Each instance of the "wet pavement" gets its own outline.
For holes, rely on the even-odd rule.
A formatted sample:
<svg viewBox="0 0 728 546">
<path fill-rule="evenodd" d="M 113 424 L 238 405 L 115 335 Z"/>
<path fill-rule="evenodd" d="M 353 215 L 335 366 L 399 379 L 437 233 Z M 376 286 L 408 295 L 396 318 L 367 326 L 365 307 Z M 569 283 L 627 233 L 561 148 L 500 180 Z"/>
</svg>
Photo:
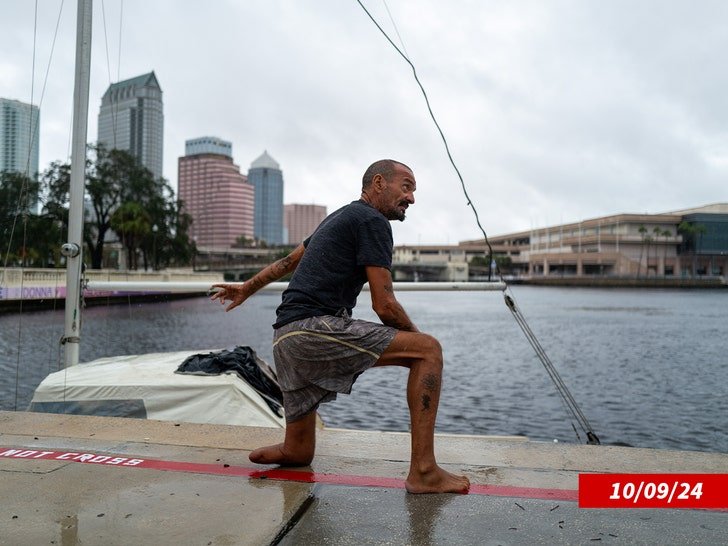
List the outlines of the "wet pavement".
<svg viewBox="0 0 728 546">
<path fill-rule="evenodd" d="M 408 434 L 329 430 L 319 431 L 317 456 L 311 468 L 284 470 L 250 464 L 246 456 L 253 448 L 281 440 L 281 430 L 108 418 L 0 412 L 0 545 L 75 544 L 125 545 L 350 544 L 728 544 L 728 511 L 657 509 L 579 509 L 576 501 L 579 472 L 728 472 L 728 455 L 722 454 L 528 442 L 524 439 L 437 435 L 437 458 L 448 471 L 468 474 L 474 487 L 470 495 L 409 495 L 402 489 L 409 456 Z"/>
<path fill-rule="evenodd" d="M 582 510 L 573 502 L 474 495 L 409 495 L 400 490 L 349 487 L 317 486 L 314 490 L 311 504 L 296 524 L 279 543 L 283 545 L 318 544 L 358 545 L 404 544 L 423 545 L 594 544 L 722 544 L 728 541 L 728 515 L 722 513 L 672 510 Z M 680 522 L 679 526 L 674 525 L 676 516 Z"/>
</svg>

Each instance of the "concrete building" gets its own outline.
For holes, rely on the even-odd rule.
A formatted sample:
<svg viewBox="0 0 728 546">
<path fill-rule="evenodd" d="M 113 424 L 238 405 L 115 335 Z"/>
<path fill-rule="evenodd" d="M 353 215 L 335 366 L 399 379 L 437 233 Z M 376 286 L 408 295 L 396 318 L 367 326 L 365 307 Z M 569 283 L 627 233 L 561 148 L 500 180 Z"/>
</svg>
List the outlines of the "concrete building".
<svg viewBox="0 0 728 546">
<path fill-rule="evenodd" d="M 7 171 L 24 173 L 35 180 L 39 170 L 39 110 L 37 106 L 10 99 L 0 98 L 0 171 Z"/>
<path fill-rule="evenodd" d="M 495 256 L 501 260 L 503 273 L 515 275 L 547 276 L 690 277 L 705 275 L 725 276 L 728 268 L 728 202 L 662 214 L 620 214 L 493 237 L 489 238 Z M 483 256 L 486 250 L 483 239 L 462 242 L 457 246 L 465 250 L 469 261 L 476 255 Z"/>
<path fill-rule="evenodd" d="M 252 163 L 248 172 L 248 180 L 255 189 L 254 234 L 256 239 L 263 241 L 269 245 L 280 245 L 284 243 L 283 215 L 283 176 L 279 165 L 266 151 Z"/>
<path fill-rule="evenodd" d="M 183 203 L 183 210 L 192 216 L 193 221 L 190 231 L 190 236 L 195 242 L 198 248 L 213 249 L 223 249 L 232 247 L 241 236 L 252 240 L 254 235 L 254 188 L 233 161 L 231 143 L 215 137 L 203 137 L 186 141 L 186 155 L 178 159 L 178 194 Z"/>
<path fill-rule="evenodd" d="M 463 282 L 469 280 L 469 264 L 466 249 L 451 245 L 400 245 L 394 247 L 393 258 L 393 280 L 398 281 L 434 281 Z"/>
<path fill-rule="evenodd" d="M 287 244 L 295 246 L 304 241 L 318 226 L 325 218 L 327 214 L 327 210 L 325 206 L 310 204 L 288 204 L 284 206 L 284 228 L 287 235 Z"/>
<path fill-rule="evenodd" d="M 490 237 L 489 241 L 501 275 L 534 279 L 565 278 L 582 279 L 600 277 L 617 279 L 652 278 L 668 279 L 722 277 L 724 283 L 728 274 L 728 202 L 661 214 L 621 214 L 591 219 L 578 222 Z M 489 273 L 495 274 L 486 257 L 488 250 L 483 238 L 452 245 L 395 245 L 393 259 L 393 276 L 396 281 L 443 281 L 486 280 Z"/>
<path fill-rule="evenodd" d="M 154 72 L 146 74 L 111 85 L 104 94 L 98 118 L 98 142 L 103 144 L 109 149 L 116 149 L 128 151 L 135 157 L 157 177 L 163 176 L 163 127 L 164 123 L 162 91 Z"/>
</svg>

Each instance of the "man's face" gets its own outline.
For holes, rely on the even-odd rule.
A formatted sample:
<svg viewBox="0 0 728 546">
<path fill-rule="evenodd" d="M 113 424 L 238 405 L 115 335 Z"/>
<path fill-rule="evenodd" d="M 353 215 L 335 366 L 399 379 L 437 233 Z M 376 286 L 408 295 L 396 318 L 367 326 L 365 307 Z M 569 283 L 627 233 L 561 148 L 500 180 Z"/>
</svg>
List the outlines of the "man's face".
<svg viewBox="0 0 728 546">
<path fill-rule="evenodd" d="M 407 208 L 411 205 L 415 203 L 414 193 L 416 190 L 416 182 L 413 173 L 406 167 L 399 165 L 395 165 L 395 172 L 387 178 L 383 177 L 386 182 L 386 186 L 383 195 L 383 202 L 381 211 L 388 220 L 397 220 L 404 221 Z"/>
</svg>

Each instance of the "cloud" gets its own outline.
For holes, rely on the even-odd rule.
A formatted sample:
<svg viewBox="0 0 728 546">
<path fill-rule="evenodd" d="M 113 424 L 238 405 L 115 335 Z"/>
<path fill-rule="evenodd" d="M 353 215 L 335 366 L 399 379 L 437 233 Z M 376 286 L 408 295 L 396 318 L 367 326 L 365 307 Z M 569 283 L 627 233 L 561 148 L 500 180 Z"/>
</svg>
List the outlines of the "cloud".
<svg viewBox="0 0 728 546">
<path fill-rule="evenodd" d="M 719 54 L 728 44 L 724 28 L 728 7 L 724 2 L 646 2 L 514 1 L 411 2 L 388 0 L 396 31 L 382 2 L 364 2 L 379 22 L 414 62 L 485 229 L 491 235 L 622 212 L 661 212 L 726 200 L 723 181 L 728 167 L 728 109 L 723 96 L 728 77 Z M 331 211 L 358 196 L 361 174 L 371 161 L 390 156 L 412 165 L 418 180 L 417 202 L 404 223 L 395 225 L 396 243 L 451 243 L 480 236 L 472 214 L 408 65 L 399 57 L 354 1 L 215 1 L 203 6 L 193 1 L 156 1 L 153 9 L 138 0 L 121 2 L 107 1 L 95 9 L 89 140 L 94 140 L 101 96 L 110 82 L 155 70 L 165 95 L 165 176 L 176 184 L 176 165 L 186 139 L 212 134 L 233 142 L 234 159 L 243 171 L 265 149 L 281 164 L 285 179 L 285 201 L 325 204 Z M 42 108 L 41 165 L 67 156 L 70 117 L 75 10 L 65 5 Z M 29 100 L 34 6 L 16 2 L 4 11 L 0 45 L 6 53 L 0 73 L 0 96 Z M 60 4 L 47 3 L 38 15 L 36 89 L 43 77 Z"/>
</svg>

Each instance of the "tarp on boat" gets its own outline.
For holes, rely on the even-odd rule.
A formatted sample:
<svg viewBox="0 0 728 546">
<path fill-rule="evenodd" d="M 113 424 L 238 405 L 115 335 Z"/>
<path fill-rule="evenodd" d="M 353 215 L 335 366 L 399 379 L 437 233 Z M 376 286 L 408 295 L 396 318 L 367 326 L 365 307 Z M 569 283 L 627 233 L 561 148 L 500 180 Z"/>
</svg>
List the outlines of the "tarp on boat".
<svg viewBox="0 0 728 546">
<path fill-rule="evenodd" d="M 102 358 L 94 361 L 70 367 L 47 376 L 36 390 L 28 411 L 133 417 L 184 422 L 271 427 L 284 427 L 284 418 L 275 413 L 261 395 L 237 373 L 225 373 L 218 375 L 191 375 L 175 373 L 181 364 L 199 351 L 176 352 Z"/>
<path fill-rule="evenodd" d="M 225 373 L 236 373 L 264 399 L 273 412 L 283 417 L 283 399 L 281 390 L 278 384 L 275 372 L 261 359 L 257 355 L 253 349 L 247 346 L 238 346 L 233 348 L 192 355 L 182 362 L 175 372 L 182 374 L 205 375 L 217 375 Z"/>
</svg>

